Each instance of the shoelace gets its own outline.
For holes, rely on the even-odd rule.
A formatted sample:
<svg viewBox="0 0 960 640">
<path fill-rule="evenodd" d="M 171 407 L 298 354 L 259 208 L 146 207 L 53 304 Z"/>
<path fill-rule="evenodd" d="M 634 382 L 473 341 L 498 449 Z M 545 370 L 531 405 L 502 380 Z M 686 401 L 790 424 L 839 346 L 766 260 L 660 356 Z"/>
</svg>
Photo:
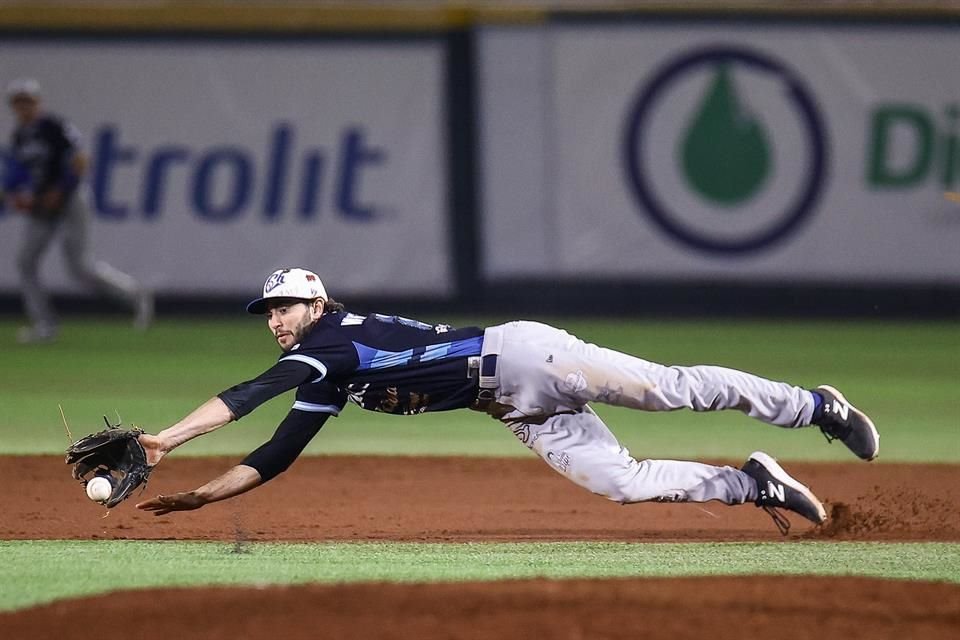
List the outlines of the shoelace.
<svg viewBox="0 0 960 640">
<path fill-rule="evenodd" d="M 789 520 L 775 508 L 770 506 L 763 506 L 762 509 L 769 515 L 770 515 L 778 529 L 783 536 L 787 536 L 791 526 Z"/>
<path fill-rule="evenodd" d="M 840 425 L 831 427 L 819 426 L 821 432 L 829 443 L 831 443 L 835 440 L 839 440 L 844 441 L 849 436 L 853 429 L 851 425 Z"/>
</svg>

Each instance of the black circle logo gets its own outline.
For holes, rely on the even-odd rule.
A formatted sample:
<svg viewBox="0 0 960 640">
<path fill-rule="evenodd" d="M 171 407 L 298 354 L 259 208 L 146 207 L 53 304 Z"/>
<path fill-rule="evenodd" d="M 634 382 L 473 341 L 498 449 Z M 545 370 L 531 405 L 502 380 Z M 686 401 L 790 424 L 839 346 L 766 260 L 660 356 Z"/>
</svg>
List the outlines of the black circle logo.
<svg viewBox="0 0 960 640">
<path fill-rule="evenodd" d="M 686 245 L 705 253 L 730 255 L 750 253 L 769 247 L 788 236 L 813 211 L 826 179 L 826 142 L 823 122 L 811 93 L 793 70 L 768 56 L 742 47 L 728 46 L 711 46 L 695 50 L 665 64 L 642 89 L 632 106 L 623 140 L 623 154 L 627 180 L 636 199 L 643 209 L 662 230 Z M 654 109 L 682 77 L 705 68 L 721 69 L 741 67 L 779 83 L 785 99 L 791 106 L 809 149 L 805 174 L 795 196 L 781 208 L 772 224 L 722 238 L 684 223 L 654 188 L 644 149 Z M 755 161 L 754 179 L 747 175 L 747 188 L 756 188 L 762 181 L 763 165 Z M 717 196 L 734 200 L 737 194 L 726 194 L 720 191 Z M 699 147 L 692 145 L 688 148 L 696 151 Z M 745 172 L 741 171 L 733 177 L 743 176 Z"/>
</svg>

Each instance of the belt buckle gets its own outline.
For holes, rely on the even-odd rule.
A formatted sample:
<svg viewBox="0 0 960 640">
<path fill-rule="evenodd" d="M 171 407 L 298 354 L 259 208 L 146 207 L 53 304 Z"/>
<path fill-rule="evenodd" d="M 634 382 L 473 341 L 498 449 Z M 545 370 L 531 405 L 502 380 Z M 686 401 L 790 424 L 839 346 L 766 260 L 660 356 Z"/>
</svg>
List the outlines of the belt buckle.
<svg viewBox="0 0 960 640">
<path fill-rule="evenodd" d="M 495 389 L 480 389 L 477 394 L 477 401 L 487 403 L 491 402 L 495 400 Z"/>
<path fill-rule="evenodd" d="M 480 389 L 477 394 L 476 398 L 471 408 L 477 411 L 487 413 L 489 408 L 495 401 L 495 389 Z"/>
<path fill-rule="evenodd" d="M 484 389 L 479 389 L 473 406 L 479 411 L 486 412 L 490 405 L 495 402 L 495 389 Z"/>
</svg>

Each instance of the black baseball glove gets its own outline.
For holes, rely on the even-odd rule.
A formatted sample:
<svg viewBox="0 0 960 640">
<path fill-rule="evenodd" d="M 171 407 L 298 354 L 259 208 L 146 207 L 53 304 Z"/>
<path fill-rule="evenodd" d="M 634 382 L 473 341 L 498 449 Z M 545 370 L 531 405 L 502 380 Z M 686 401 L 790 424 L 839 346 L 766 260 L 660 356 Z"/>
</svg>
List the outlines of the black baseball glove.
<svg viewBox="0 0 960 640">
<path fill-rule="evenodd" d="M 107 508 L 111 508 L 129 497 L 136 488 L 146 483 L 152 469 L 147 463 L 145 450 L 137 439 L 144 431 L 138 428 L 127 429 L 117 425 L 112 425 L 104 418 L 107 425 L 105 430 L 84 437 L 73 443 L 66 451 L 65 463 L 73 466 L 72 475 L 84 485 L 94 476 L 108 476 L 113 487 L 110 497 L 103 503 Z"/>
</svg>

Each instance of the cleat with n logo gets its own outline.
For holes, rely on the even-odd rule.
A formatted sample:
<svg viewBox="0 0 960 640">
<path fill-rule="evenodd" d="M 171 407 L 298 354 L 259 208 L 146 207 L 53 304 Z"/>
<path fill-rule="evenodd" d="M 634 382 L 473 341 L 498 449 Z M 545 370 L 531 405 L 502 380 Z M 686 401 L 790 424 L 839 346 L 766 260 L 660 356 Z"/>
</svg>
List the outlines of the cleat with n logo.
<svg viewBox="0 0 960 640">
<path fill-rule="evenodd" d="M 772 499 L 777 500 L 782 503 L 786 501 L 785 494 L 785 487 L 781 484 L 776 484 L 771 481 L 768 481 L 767 486 L 767 495 Z"/>
<path fill-rule="evenodd" d="M 822 504 L 808 488 L 792 477 L 780 466 L 774 458 L 763 452 L 754 452 L 748 459 L 741 470 L 756 482 L 758 495 L 755 504 L 769 513 L 784 536 L 790 531 L 790 521 L 776 510 L 782 509 L 796 513 L 816 524 L 822 524 L 826 519 L 826 513 Z"/>
<path fill-rule="evenodd" d="M 867 461 L 875 459 L 879 452 L 879 434 L 871 419 L 864 413 L 851 404 L 839 391 L 830 386 L 822 385 L 812 391 L 823 397 L 823 402 L 813 415 L 812 424 L 820 427 L 828 441 L 840 440 L 858 457 Z"/>
<path fill-rule="evenodd" d="M 832 413 L 836 415 L 839 420 L 845 421 L 849 420 L 850 406 L 844 403 L 837 401 L 830 403 L 825 403 L 824 408 L 824 413 L 828 414 Z"/>
</svg>

